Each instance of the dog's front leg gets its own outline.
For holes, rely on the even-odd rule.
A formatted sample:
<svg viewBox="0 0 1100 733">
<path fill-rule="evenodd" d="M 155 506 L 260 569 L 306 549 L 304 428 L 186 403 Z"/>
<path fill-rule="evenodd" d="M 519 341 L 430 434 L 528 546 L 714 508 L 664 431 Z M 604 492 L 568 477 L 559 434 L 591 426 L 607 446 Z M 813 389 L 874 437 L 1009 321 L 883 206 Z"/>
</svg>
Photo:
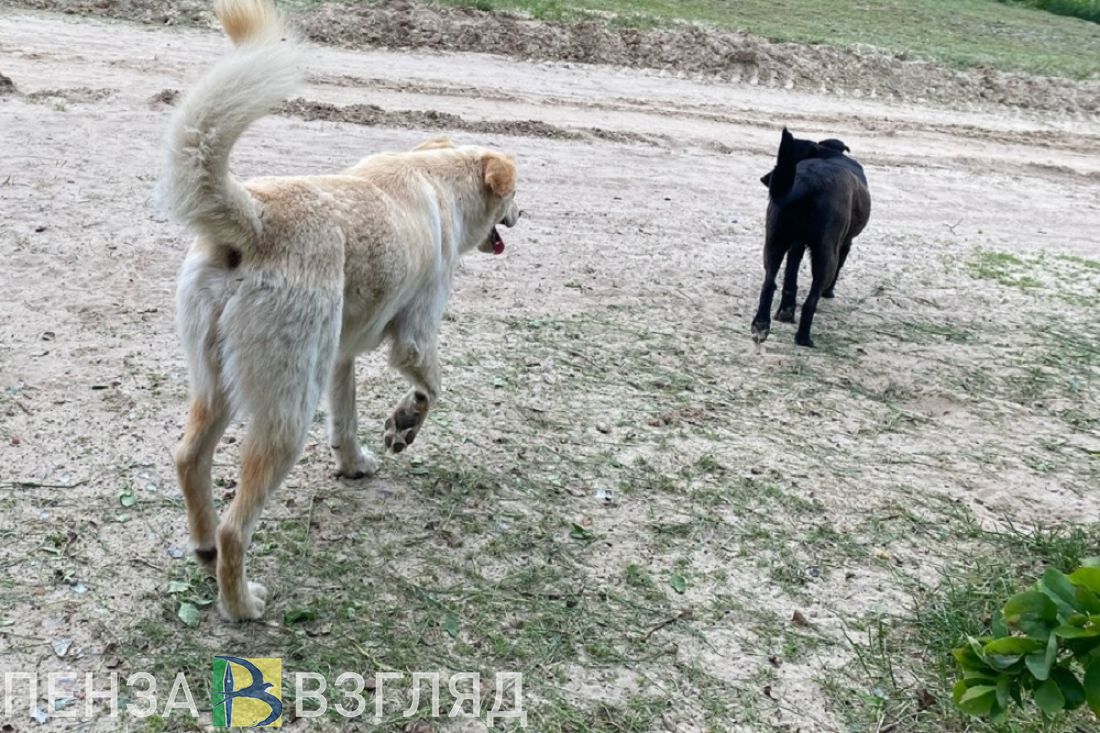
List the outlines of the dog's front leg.
<svg viewBox="0 0 1100 733">
<path fill-rule="evenodd" d="M 375 455 L 361 446 L 358 437 L 354 358 L 339 360 L 333 370 L 329 388 L 329 441 L 336 463 L 336 475 L 352 479 L 359 479 L 376 473 L 380 463 Z"/>
<path fill-rule="evenodd" d="M 390 418 L 386 420 L 384 427 L 384 442 L 387 448 L 398 454 L 414 441 L 441 389 L 439 363 L 436 341 L 433 337 L 423 343 L 395 339 L 391 351 L 391 364 L 397 369 L 412 383 L 413 387 L 399 402 Z"/>
</svg>

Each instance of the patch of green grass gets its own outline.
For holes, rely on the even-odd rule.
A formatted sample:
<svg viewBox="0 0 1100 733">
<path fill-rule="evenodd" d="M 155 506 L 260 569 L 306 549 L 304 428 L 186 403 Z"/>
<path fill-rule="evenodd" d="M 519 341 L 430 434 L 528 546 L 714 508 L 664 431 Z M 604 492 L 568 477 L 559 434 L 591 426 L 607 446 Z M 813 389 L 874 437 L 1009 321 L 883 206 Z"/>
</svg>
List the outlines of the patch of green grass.
<svg viewBox="0 0 1100 733">
<path fill-rule="evenodd" d="M 1098 260 L 1071 255 L 1055 255 L 1056 259 L 1066 261 L 1091 270 L 1100 270 L 1100 260 Z"/>
<path fill-rule="evenodd" d="M 616 23 L 639 26 L 666 26 L 681 22 L 702 23 L 725 29 L 741 29 L 778 41 L 845 46 L 872 45 L 897 54 L 918 56 L 957 67 L 982 66 L 1086 79 L 1100 74 L 1100 33 L 1088 23 L 1017 4 L 1006 4 L 989 0 L 866 0 L 857 4 L 842 0 L 583 0 L 443 0 L 450 4 L 471 6 L 486 10 L 522 11 L 541 19 L 556 21 L 597 17 Z"/>
<path fill-rule="evenodd" d="M 659 697 L 638 695 L 629 697 L 623 704 L 599 703 L 586 710 L 577 710 L 572 700 L 560 697 L 548 701 L 548 706 L 557 709 L 551 718 L 541 723 L 538 729 L 553 733 L 571 733 L 575 731 L 591 731 L 595 733 L 644 733 L 653 729 L 654 724 L 658 723 L 667 703 Z"/>
<path fill-rule="evenodd" d="M 587 557 L 602 550 L 601 532 L 583 540 L 572 536 L 563 517 L 552 510 L 567 475 L 548 477 L 535 469 L 521 478 L 491 474 L 456 461 L 415 465 L 404 488 L 426 512 L 408 528 L 399 518 L 357 509 L 353 518 L 334 512 L 328 504 L 342 507 L 347 498 L 316 500 L 309 513 L 288 519 L 267 518 L 255 536 L 249 567 L 274 592 L 265 624 L 228 627 L 214 639 L 184 626 L 175 616 L 181 601 L 205 608 L 202 624 L 219 624 L 209 606 L 217 590 L 192 562 L 174 565 L 169 578 L 175 589 L 139 627 L 123 651 L 131 668 L 149 670 L 166 684 L 179 671 L 184 671 L 201 710 L 208 705 L 210 657 L 224 652 L 283 657 L 286 674 L 301 671 L 322 673 L 331 683 L 343 671 L 357 671 L 369 679 L 377 671 L 418 671 L 472 671 L 490 680 L 497 671 L 523 672 L 532 725 L 547 731 L 649 731 L 668 702 L 651 689 L 638 691 L 615 703 L 594 702 L 562 695 L 559 689 L 570 682 L 568 669 L 635 669 L 664 648 L 649 643 L 649 631 L 680 612 L 663 570 L 626 561 L 617 580 L 593 582 L 586 569 Z M 394 713 L 379 730 L 402 730 L 408 690 L 395 690 Z M 323 541 L 310 532 L 311 519 L 324 517 L 323 524 L 340 535 L 340 542 Z M 715 691 L 711 701 L 730 695 L 717 680 L 699 678 Z M 532 509 L 510 511 L 500 505 L 522 497 Z M 283 585 L 272 569 L 293 568 L 294 580 Z M 698 461 L 701 477 L 719 470 L 712 460 Z M 652 473 L 644 463 L 637 468 L 637 481 Z M 444 691 L 444 711 L 453 702 Z M 483 714 L 492 700 L 483 698 Z"/>
<path fill-rule="evenodd" d="M 1020 255 L 981 248 L 977 248 L 965 264 L 966 270 L 972 277 L 996 281 L 1005 286 L 1031 292 L 1044 290 L 1064 303 L 1094 311 L 1099 304 L 1095 296 L 1100 283 L 1100 261 L 1072 255 L 1049 255 L 1045 253 L 1034 255 Z"/>
<path fill-rule="evenodd" d="M 1019 256 L 1014 254 L 984 249 L 977 249 L 967 265 L 969 273 L 975 278 L 992 280 L 1009 287 L 1014 287 L 1026 290 L 1039 287 L 1040 283 L 1037 279 L 1027 272 L 1029 268 L 1029 263 Z"/>
<path fill-rule="evenodd" d="M 946 322 L 935 323 L 929 322 L 898 321 L 895 325 L 893 333 L 900 341 L 924 344 L 943 342 L 962 344 L 970 343 L 975 339 L 972 332 L 957 325 Z"/>
</svg>

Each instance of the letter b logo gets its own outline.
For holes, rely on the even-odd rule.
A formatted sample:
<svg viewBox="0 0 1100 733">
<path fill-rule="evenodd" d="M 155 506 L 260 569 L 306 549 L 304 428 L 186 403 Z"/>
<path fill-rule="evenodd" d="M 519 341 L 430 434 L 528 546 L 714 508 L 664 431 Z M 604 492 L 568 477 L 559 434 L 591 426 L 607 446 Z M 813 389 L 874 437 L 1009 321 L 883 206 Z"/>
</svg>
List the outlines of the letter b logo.
<svg viewBox="0 0 1100 733">
<path fill-rule="evenodd" d="M 214 727 L 282 727 L 282 660 L 278 658 L 241 658 L 230 656 L 216 656 L 212 665 L 212 714 Z"/>
</svg>

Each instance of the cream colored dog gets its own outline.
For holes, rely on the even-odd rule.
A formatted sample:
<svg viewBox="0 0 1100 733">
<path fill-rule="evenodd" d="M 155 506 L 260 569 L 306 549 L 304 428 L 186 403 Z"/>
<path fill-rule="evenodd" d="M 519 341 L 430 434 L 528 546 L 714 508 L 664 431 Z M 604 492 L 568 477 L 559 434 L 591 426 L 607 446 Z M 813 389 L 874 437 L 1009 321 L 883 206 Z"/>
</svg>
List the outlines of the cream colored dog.
<svg viewBox="0 0 1100 733">
<path fill-rule="evenodd" d="M 500 252 L 504 246 L 495 225 L 514 226 L 520 212 L 513 200 L 517 168 L 511 158 L 487 149 L 433 141 L 408 152 L 372 155 L 338 174 L 237 181 L 228 170 L 229 151 L 247 126 L 284 100 L 298 81 L 301 53 L 270 0 L 218 0 L 215 11 L 237 50 L 216 65 L 182 102 L 170 126 L 170 165 L 161 192 L 174 213 L 199 235 L 183 265 L 177 292 L 177 320 L 191 378 L 190 415 L 175 459 L 195 552 L 217 575 L 221 613 L 230 620 L 256 619 L 264 612 L 266 589 L 245 579 L 244 557 L 267 495 L 281 483 L 299 455 L 324 387 L 328 384 L 330 441 L 339 474 L 357 479 L 376 471 L 379 461 L 358 443 L 354 367 L 355 355 L 390 341 L 391 362 L 413 385 L 384 424 L 384 445 L 397 454 L 414 440 L 440 390 L 437 334 L 460 255 L 473 249 Z M 237 409 L 249 416 L 237 494 L 220 524 L 212 501 L 211 464 L 216 444 Z"/>
</svg>

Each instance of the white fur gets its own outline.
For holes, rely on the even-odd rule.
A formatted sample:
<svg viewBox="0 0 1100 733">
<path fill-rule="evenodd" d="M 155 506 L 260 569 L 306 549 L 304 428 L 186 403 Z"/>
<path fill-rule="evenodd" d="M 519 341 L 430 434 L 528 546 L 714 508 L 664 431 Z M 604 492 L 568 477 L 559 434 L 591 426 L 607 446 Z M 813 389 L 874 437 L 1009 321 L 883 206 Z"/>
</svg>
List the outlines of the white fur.
<svg viewBox="0 0 1100 733">
<path fill-rule="evenodd" d="M 229 154 L 236 141 L 251 123 L 267 114 L 290 94 L 300 81 L 301 48 L 293 39 L 282 40 L 285 33 L 280 16 L 273 13 L 266 17 L 267 26 L 257 30 L 256 36 L 215 65 L 184 98 L 172 118 L 169 131 L 167 172 L 160 182 L 159 198 L 174 216 L 198 233 L 214 240 L 252 240 L 259 234 L 261 227 L 259 206 L 229 170 Z"/>
</svg>

